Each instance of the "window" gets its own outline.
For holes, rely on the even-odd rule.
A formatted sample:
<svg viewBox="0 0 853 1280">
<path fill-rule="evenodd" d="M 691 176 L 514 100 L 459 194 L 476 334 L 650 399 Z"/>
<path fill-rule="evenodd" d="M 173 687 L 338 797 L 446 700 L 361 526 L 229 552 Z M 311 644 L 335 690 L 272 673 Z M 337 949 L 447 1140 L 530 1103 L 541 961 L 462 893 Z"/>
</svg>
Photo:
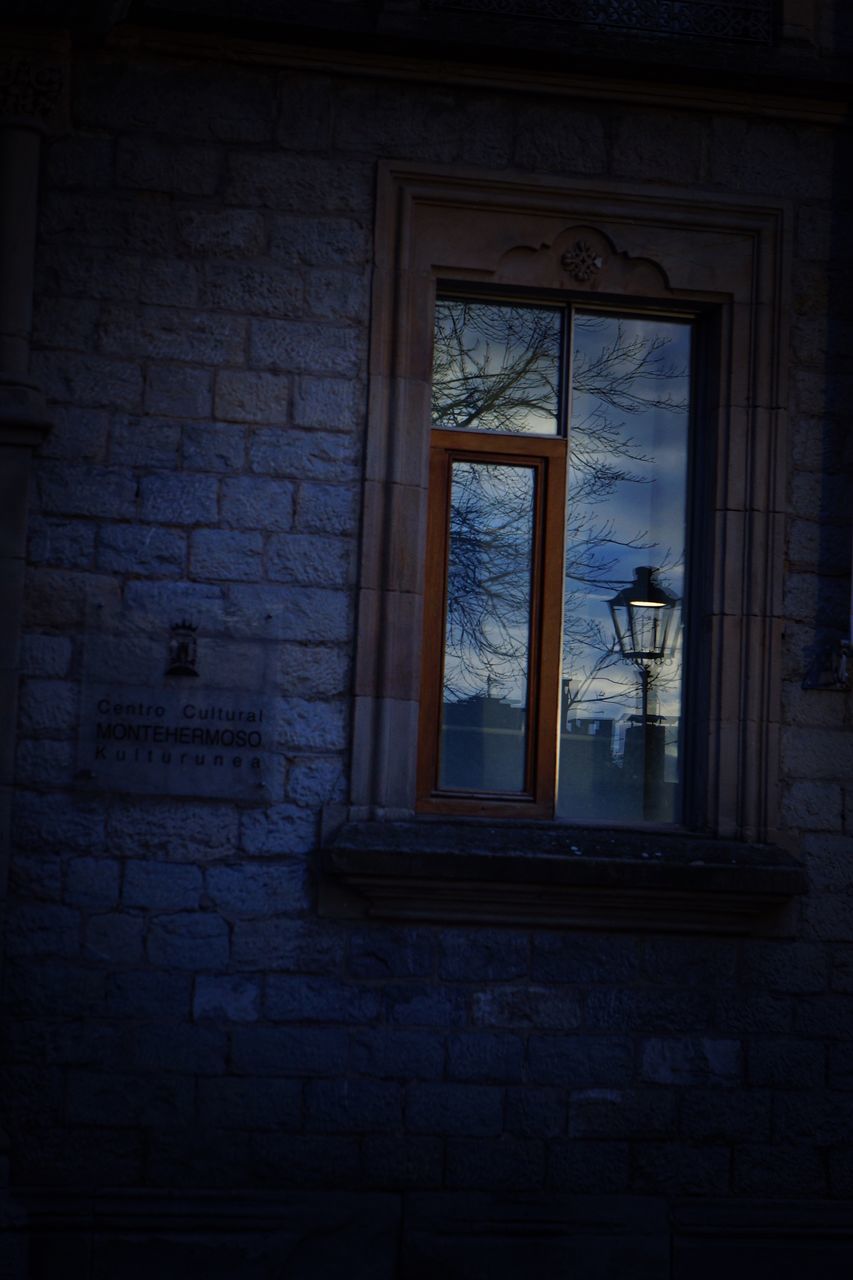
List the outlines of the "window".
<svg viewBox="0 0 853 1280">
<path fill-rule="evenodd" d="M 692 326 L 689 319 L 672 315 L 439 294 L 435 309 L 418 807 L 423 811 L 564 818 L 579 822 L 671 823 L 679 820 L 682 771 L 682 670 Z"/>
<path fill-rule="evenodd" d="M 741 842 L 776 839 L 786 382 L 787 211 L 783 205 L 693 191 L 630 188 L 590 181 L 532 179 L 387 164 L 380 175 L 376 236 L 369 410 L 358 618 L 350 822 L 410 820 L 419 809 L 644 825 L 666 822 L 682 829 Z M 594 353 L 634 338 L 672 340 L 660 349 L 673 371 L 673 399 L 692 404 L 700 428 L 690 441 L 668 407 L 651 416 L 670 441 L 679 438 L 678 482 L 657 476 L 670 498 L 653 504 L 649 517 L 666 513 L 664 524 L 648 530 L 632 505 L 653 490 L 640 458 L 630 460 L 640 478 L 617 482 L 615 510 L 629 526 L 614 530 L 616 562 L 585 589 L 594 602 L 585 615 L 574 586 L 563 589 L 564 530 L 573 518 L 582 458 L 571 448 L 581 440 L 577 414 L 596 412 L 577 378 L 570 405 L 570 351 Z M 432 426 L 434 324 L 451 338 L 459 324 L 476 363 L 477 326 L 503 316 L 510 353 L 526 340 L 514 326 L 524 315 L 541 336 L 535 386 L 525 430 L 489 430 L 480 404 L 447 406 L 441 423 Z M 519 571 L 489 635 L 499 653 L 468 670 L 456 618 L 443 607 L 451 578 L 464 586 L 467 574 L 499 576 L 510 555 Z M 629 629 L 624 583 L 657 591 L 676 602 L 667 683 L 648 677 L 645 727 L 640 666 L 648 649 Z M 470 752 L 449 747 L 472 729 L 463 700 L 481 698 L 481 715 L 504 717 L 492 726 L 505 745 L 489 766 L 486 791 Z M 609 626 L 605 675 L 617 682 L 611 704 L 592 695 L 610 688 L 584 633 Z M 663 727 L 656 747 L 631 764 L 637 728 Z M 619 460 L 591 458 L 590 484 L 600 483 Z M 620 413 L 622 448 L 643 415 Z M 479 545 L 463 545 L 463 518 L 479 528 Z M 610 786 L 616 769 L 633 783 L 621 797 Z M 561 601 L 576 596 L 561 638 Z M 649 801 L 645 763 L 658 751 Z M 702 362 L 688 362 L 687 341 L 701 345 Z M 642 443 L 635 452 L 661 459 L 665 451 Z M 617 624 L 628 643 L 621 657 L 615 651 Z M 689 537 L 682 542 L 688 495 L 692 517 Z M 425 650 L 433 688 L 421 686 Z M 432 751 L 420 748 L 421 729 L 433 735 Z"/>
</svg>

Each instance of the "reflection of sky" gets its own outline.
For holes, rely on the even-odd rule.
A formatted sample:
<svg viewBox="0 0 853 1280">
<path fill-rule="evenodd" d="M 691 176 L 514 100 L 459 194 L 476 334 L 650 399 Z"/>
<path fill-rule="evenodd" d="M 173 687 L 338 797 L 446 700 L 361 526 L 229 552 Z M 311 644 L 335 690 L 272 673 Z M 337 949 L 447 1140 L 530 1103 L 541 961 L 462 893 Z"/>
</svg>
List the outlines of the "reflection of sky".
<svg viewBox="0 0 853 1280">
<path fill-rule="evenodd" d="M 603 667 L 604 645 L 612 640 L 613 630 L 607 602 L 619 588 L 632 582 L 636 566 L 647 565 L 660 569 L 659 580 L 677 598 L 683 597 L 686 477 L 689 405 L 690 325 L 648 318 L 577 315 L 574 333 L 574 370 L 570 440 L 569 506 L 567 516 L 567 628 L 564 647 L 564 674 L 572 678 L 572 693 L 580 698 L 570 714 L 615 718 L 635 712 L 639 683 L 636 669 L 617 656 Z M 680 674 L 676 663 L 657 669 L 658 681 L 651 694 L 660 714 L 678 715 Z M 584 498 L 590 475 L 609 465 L 618 472 L 591 497 Z M 577 564 L 576 548 L 590 537 L 597 566 L 590 570 Z M 604 448 L 595 421 L 607 423 Z M 575 465 L 575 449 L 584 464 Z"/>
<path fill-rule="evenodd" d="M 433 425 L 437 427 L 556 435 L 558 428 L 558 390 L 563 309 L 486 303 L 443 299 L 436 302 L 433 386 Z"/>
</svg>

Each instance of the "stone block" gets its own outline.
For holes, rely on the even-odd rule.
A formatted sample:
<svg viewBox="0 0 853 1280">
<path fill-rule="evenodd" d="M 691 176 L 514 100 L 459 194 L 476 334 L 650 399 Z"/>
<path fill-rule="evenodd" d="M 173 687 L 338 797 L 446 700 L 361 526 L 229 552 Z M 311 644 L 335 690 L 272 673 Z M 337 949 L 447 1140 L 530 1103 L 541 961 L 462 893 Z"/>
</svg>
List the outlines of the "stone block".
<svg viewBox="0 0 853 1280">
<path fill-rule="evenodd" d="M 528 1043 L 528 1069 L 530 1078 L 540 1084 L 559 1084 L 566 1088 L 576 1088 L 588 1085 L 613 1085 L 628 1084 L 634 1073 L 634 1042 L 626 1036 L 590 1036 L 530 1036 Z"/>
<path fill-rule="evenodd" d="M 81 951 L 81 917 L 79 911 L 70 907 L 47 903 L 20 904 L 16 902 L 10 902 L 7 910 L 5 933 L 7 954 L 12 957 L 62 956 L 75 958 Z"/>
<path fill-rule="evenodd" d="M 15 781 L 17 786 L 56 787 L 70 784 L 76 769 L 76 744 L 72 741 L 57 741 L 53 739 L 20 739 L 15 755 L 14 772 Z"/>
<path fill-rule="evenodd" d="M 679 986 L 693 986 L 707 989 L 719 986 L 729 987 L 735 984 L 737 964 L 737 943 L 728 940 L 651 938 L 646 941 L 643 951 L 643 967 L 646 977 L 653 982 Z"/>
<path fill-rule="evenodd" d="M 231 624 L 234 635 L 247 634 L 254 638 L 258 633 L 258 621 L 262 619 L 269 624 L 268 635 L 279 641 L 297 640 L 306 643 L 332 644 L 350 639 L 351 593 L 329 589 L 272 585 L 235 585 L 228 592 L 234 608 Z"/>
<path fill-rule="evenodd" d="M 287 420 L 290 396 L 291 378 L 289 374 L 219 370 L 217 377 L 215 396 L 215 413 L 219 420 L 242 423 L 283 423 Z"/>
<path fill-rule="evenodd" d="M 786 994 L 806 994 L 824 991 L 828 984 L 828 961 L 825 949 L 820 944 L 798 941 L 788 942 L 755 941 L 745 944 L 743 951 L 744 974 L 748 983 L 756 988 Z"/>
<path fill-rule="evenodd" d="M 106 996 L 103 1009 L 108 1016 L 119 1019 L 164 1018 L 187 1018 L 190 1007 L 191 978 L 183 973 L 167 973 L 142 970 L 131 970 L 108 974 L 106 982 Z"/>
<path fill-rule="evenodd" d="M 220 166 L 220 156 L 217 148 L 143 137 L 126 136 L 118 140 L 116 159 L 116 181 L 118 186 L 150 191 L 195 195 L 211 195 L 216 191 Z"/>
<path fill-rule="evenodd" d="M 443 1135 L 497 1136 L 503 1129 L 503 1090 L 497 1087 L 470 1084 L 418 1082 L 409 1085 L 406 1091 L 405 1120 L 407 1129 L 414 1133 L 429 1133 Z"/>
<path fill-rule="evenodd" d="M 708 144 L 708 130 L 704 118 L 686 118 L 667 111 L 633 111 L 617 113 L 613 149 L 613 172 L 615 176 L 648 181 L 663 181 L 700 182 L 705 177 L 705 160 Z"/>
<path fill-rule="evenodd" d="M 4 967 L 5 997 L 8 1009 L 28 1017 L 81 1018 L 102 1015 L 104 1006 L 104 991 L 106 978 L 104 973 L 66 958 L 37 960 L 30 957 L 20 961 L 9 956 Z"/>
<path fill-rule="evenodd" d="M 800 1144 L 792 1145 L 743 1143 L 734 1149 L 733 1189 L 737 1194 L 767 1197 L 781 1197 L 788 1196 L 799 1199 L 804 1196 L 825 1194 L 826 1180 L 821 1153 L 813 1147 Z"/>
<path fill-rule="evenodd" d="M 444 1144 L 439 1138 L 386 1135 L 367 1135 L 361 1142 L 361 1183 L 370 1187 L 420 1190 L 441 1187 L 444 1171 Z"/>
<path fill-rule="evenodd" d="M 456 158 L 459 145 L 461 122 L 456 96 L 440 88 L 420 89 L 414 94 L 409 85 L 383 82 L 353 82 L 341 91 L 335 116 L 334 147 L 340 150 L 376 155 L 449 162 Z"/>
<path fill-rule="evenodd" d="M 549 1088 L 535 1088 L 527 1086 L 506 1089 L 506 1132 L 523 1137 L 551 1139 L 565 1134 L 567 1119 L 566 1093 L 563 1089 Z"/>
<path fill-rule="evenodd" d="M 826 1051 L 822 1044 L 809 1041 L 801 1041 L 790 1038 L 757 1038 L 748 1044 L 747 1057 L 747 1079 L 750 1085 L 783 1089 L 819 1088 L 824 1083 L 826 1068 Z"/>
<path fill-rule="evenodd" d="M 443 1073 L 445 1052 L 444 1039 L 440 1033 L 402 1030 L 397 1027 L 364 1029 L 352 1032 L 350 1042 L 350 1061 L 353 1072 L 367 1076 L 405 1080 L 438 1079 Z"/>
<path fill-rule="evenodd" d="M 603 173 L 607 167 L 607 144 L 602 118 L 593 112 L 566 108 L 555 110 L 553 106 L 534 103 L 522 108 L 518 115 L 515 149 L 515 161 L 520 167 L 555 173 Z"/>
<path fill-rule="evenodd" d="M 333 96 L 329 79 L 313 72 L 303 73 L 288 68 L 280 75 L 278 87 L 278 120 L 276 137 L 280 145 L 290 150 L 306 151 L 325 150 L 330 144 L 332 118 Z"/>
<path fill-rule="evenodd" d="M 391 928 L 387 926 L 374 926 L 353 931 L 349 940 L 347 968 L 353 976 L 363 978 L 400 978 L 423 977 L 431 973 L 434 966 L 434 947 L 432 935 L 424 930 Z"/>
<path fill-rule="evenodd" d="M 324 323 L 287 320 L 257 319 L 251 321 L 250 336 L 250 363 L 254 369 L 353 376 L 362 371 L 365 355 L 364 333 L 359 329 Z"/>
<path fill-rule="evenodd" d="M 387 1081 L 376 1081 L 349 1077 L 344 1079 L 326 1079 L 309 1081 L 305 1087 L 305 1124 L 307 1129 L 319 1132 L 358 1133 L 399 1131 L 402 1114 L 402 1090 L 400 1085 Z"/>
<path fill-rule="evenodd" d="M 636 1140 L 644 1138 L 674 1136 L 677 1128 L 677 1100 L 674 1093 L 657 1089 L 624 1090 L 609 1088 L 572 1090 L 569 1106 L 569 1137 L 580 1139 L 612 1139 Z"/>
<path fill-rule="evenodd" d="M 288 531 L 293 525 L 294 485 L 285 481 L 252 476 L 241 476 L 223 479 L 221 493 L 221 515 L 224 523 L 238 529 L 273 531 Z"/>
<path fill-rule="evenodd" d="M 127 360 L 113 359 L 104 356 L 35 351 L 31 356 L 30 371 L 49 399 L 81 408 L 86 407 L 115 409 L 137 412 L 141 409 L 143 381 L 140 366 Z"/>
<path fill-rule="evenodd" d="M 476 982 L 509 980 L 526 976 L 529 970 L 529 942 L 526 934 L 486 929 L 467 931 L 456 929 L 443 931 L 439 938 L 440 955 L 439 962 L 439 975 L 451 981 L 465 981 Z"/>
<path fill-rule="evenodd" d="M 730 1152 L 728 1146 L 717 1146 L 681 1143 L 646 1143 L 637 1145 L 632 1183 L 640 1191 L 653 1194 L 690 1195 L 724 1195 L 729 1189 Z"/>
<path fill-rule="evenodd" d="M 782 810 L 786 826 L 801 830 L 816 830 L 837 831 L 843 810 L 843 793 L 839 783 L 825 782 L 799 781 L 791 784 L 786 788 L 783 798 Z"/>
<path fill-rule="evenodd" d="M 133 310 L 120 303 L 103 303 L 101 309 L 99 328 L 99 348 L 108 354 L 123 355 L 129 354 L 155 360 L 173 360 L 211 364 L 215 366 L 243 363 L 245 350 L 245 323 L 242 318 L 214 312 L 206 313 L 195 310 L 149 305 Z"/>
<path fill-rule="evenodd" d="M 217 523 L 217 480 L 212 477 L 189 474 L 162 474 L 142 476 L 139 482 L 141 498 L 141 514 L 143 519 L 166 524 L 182 524 Z"/>
<path fill-rule="evenodd" d="M 717 1024 L 731 1034 L 785 1034 L 793 1028 L 794 1004 L 791 998 L 761 993 L 745 993 L 740 991 L 733 993 L 721 992 L 717 1000 Z"/>
<path fill-rule="evenodd" d="M 179 210 L 176 217 L 177 236 L 181 244 L 191 252 L 209 258 L 234 258 L 249 257 L 263 252 L 266 238 L 264 219 L 260 213 L 248 210 L 199 208 Z"/>
<path fill-rule="evenodd" d="M 293 406 L 293 421 L 297 426 L 342 432 L 353 432 L 361 427 L 366 411 L 366 396 L 363 384 L 350 379 L 319 377 L 306 374 L 298 377 L 295 382 Z"/>
<path fill-rule="evenodd" d="M 643 1044 L 641 1074 L 644 1081 L 672 1086 L 685 1085 L 717 1085 L 732 1086 L 740 1083 L 742 1072 L 742 1054 L 740 1042 L 735 1039 L 687 1038 L 649 1039 Z"/>
<path fill-rule="evenodd" d="M 296 214 L 284 213 L 270 215 L 270 254 L 276 262 L 286 266 L 363 266 L 369 261 L 370 251 L 369 246 L 368 221 L 342 216 L 326 216 L 306 218 Z"/>
<path fill-rule="evenodd" d="M 49 795 L 32 792 L 19 792 L 13 810 L 13 837 L 20 848 L 38 850 L 78 850 L 84 853 L 93 853 L 103 849 L 105 842 L 103 809 L 92 802 L 61 794 Z"/>
<path fill-rule="evenodd" d="M 275 87 L 273 79 L 256 67 L 245 70 L 231 66 L 227 78 L 227 92 L 223 92 L 222 70 L 203 62 L 144 60 L 120 60 L 98 63 L 80 83 L 76 97 L 78 123 L 101 131 L 106 120 L 117 131 L 154 133 L 176 139 L 195 139 L 234 143 L 258 143 L 271 141 L 275 115 Z"/>
<path fill-rule="evenodd" d="M 236 1071 L 251 1076 L 309 1076 L 340 1075 L 347 1069 L 347 1041 L 345 1031 L 307 1027 L 285 1028 L 259 1027 L 254 1028 L 235 1028 L 231 1034 L 233 1066 Z"/>
<path fill-rule="evenodd" d="M 105 524 L 100 526 L 98 536 L 97 566 L 100 570 L 161 578 L 181 576 L 185 571 L 187 549 L 185 535 L 174 530 L 127 524 Z"/>
<path fill-rule="evenodd" d="M 330 1184 L 339 1189 L 359 1184 L 359 1143 L 355 1137 L 285 1134 L 256 1134 L 251 1140 L 252 1172 L 252 1185 L 290 1186 L 302 1189 L 307 1186 L 323 1188 L 327 1198 Z M 342 1280 L 352 1275 L 353 1256 L 348 1252 L 346 1265 L 342 1272 Z M 318 1235 L 328 1231 L 328 1218 L 324 1215 L 322 1227 L 318 1227 Z M 363 1280 L 372 1280 L 369 1268 Z M 371 1258 L 370 1267 L 375 1267 L 375 1258 Z"/>
<path fill-rule="evenodd" d="M 193 1017 L 197 1020 L 208 1019 L 227 1022 L 243 1023 L 256 1021 L 259 1013 L 260 999 L 260 983 L 256 980 L 236 975 L 208 976 L 200 975 L 195 981 L 193 1005 Z"/>
<path fill-rule="evenodd" d="M 516 986 L 476 992 L 473 997 L 473 1023 L 483 1026 L 498 1026 L 534 1029 L 575 1030 L 580 1024 L 580 1006 L 577 996 L 565 990 L 532 986 Z"/>
<path fill-rule="evenodd" d="M 346 745 L 346 706 L 341 702 L 312 702 L 297 698 L 283 698 L 277 700 L 278 720 L 278 740 L 284 747 L 312 751 L 343 751 Z"/>
<path fill-rule="evenodd" d="M 198 908 L 202 889 L 202 873 L 197 867 L 189 865 L 177 865 L 152 861 L 128 861 L 125 866 L 122 893 L 122 900 L 125 906 L 150 910 L 190 910 Z"/>
<path fill-rule="evenodd" d="M 447 1074 L 450 1079 L 488 1083 L 516 1083 L 521 1080 L 524 1055 L 524 1043 L 521 1037 L 505 1033 L 480 1032 L 450 1034 L 447 1043 Z"/>
<path fill-rule="evenodd" d="M 309 647 L 293 644 L 282 644 L 280 651 L 280 678 L 283 690 L 289 695 L 307 697 L 331 697 L 348 692 L 350 683 L 350 655 L 348 650 L 318 643 Z"/>
<path fill-rule="evenodd" d="M 147 372 L 144 401 L 146 412 L 182 418 L 204 418 L 212 412 L 212 374 L 208 370 L 169 365 L 151 365 Z"/>
<path fill-rule="evenodd" d="M 293 760 L 288 770 L 286 785 L 286 798 L 296 804 L 317 808 L 332 802 L 344 802 L 347 792 L 347 780 L 343 760 L 320 756 L 305 756 Z"/>
<path fill-rule="evenodd" d="M 709 993 L 699 989 L 679 991 L 632 989 L 625 990 L 596 988 L 589 992 L 586 1003 L 586 1023 L 589 1028 L 600 1031 L 622 1031 L 628 1029 L 651 1032 L 703 1031 L 710 1025 L 712 1017 L 712 1001 Z"/>
<path fill-rule="evenodd" d="M 38 471 L 37 482 L 42 511 L 49 513 L 125 519 L 134 515 L 136 501 L 136 483 L 133 477 L 118 468 L 95 467 L 55 462 L 42 464 Z"/>
<path fill-rule="evenodd" d="M 113 165 L 114 139 L 109 137 L 79 133 L 46 139 L 45 156 L 45 172 L 50 187 L 76 187 L 86 190 L 111 187 L 113 183 Z"/>
<path fill-rule="evenodd" d="M 303 978 L 273 974 L 267 980 L 266 1003 L 267 1018 L 275 1022 L 338 1023 L 344 1025 L 375 1023 L 378 1019 L 381 1007 L 380 995 L 374 990 L 345 983 L 331 978 Z"/>
<path fill-rule="evenodd" d="M 354 540 L 349 539 L 311 535 L 277 534 L 269 538 L 266 555 L 267 576 L 272 580 L 297 583 L 301 585 L 346 586 L 354 580 L 357 547 Z"/>
<path fill-rule="evenodd" d="M 237 865 L 226 865 L 207 868 L 205 879 L 207 896 L 218 911 L 226 918 L 261 916 L 302 909 L 303 866 L 301 862 L 261 863 L 243 862 Z"/>
<path fill-rule="evenodd" d="M 369 280 L 365 271 L 343 271 L 339 269 L 315 269 L 309 270 L 306 279 L 305 299 L 306 315 L 318 319 L 359 322 L 366 325 L 369 315 Z"/>
<path fill-rule="evenodd" d="M 359 446 L 357 440 L 347 435 L 336 435 L 317 430 L 307 431 L 264 429 L 254 432 L 250 452 L 250 464 L 253 471 L 265 475 L 290 477 L 294 479 L 340 482 L 357 480 L 359 473 Z"/>
<path fill-rule="evenodd" d="M 95 557 L 95 530 L 93 526 L 80 520 L 43 519 L 36 516 L 30 520 L 28 534 L 28 559 L 30 564 L 50 564 L 64 567 L 85 569 L 93 566 Z"/>
<path fill-rule="evenodd" d="M 370 212 L 373 202 L 374 174 L 371 160 L 353 161 L 319 155 L 288 154 L 277 150 L 272 152 L 231 152 L 228 161 L 225 189 L 225 203 L 306 214 Z"/>
<path fill-rule="evenodd" d="M 317 827 L 317 816 L 310 811 L 293 804 L 279 804 L 261 810 L 245 811 L 241 816 L 241 828 L 240 847 L 249 856 L 274 856 L 307 852 L 315 844 Z"/>
<path fill-rule="evenodd" d="M 621 984 L 635 980 L 639 973 L 638 947 L 635 940 L 618 937 L 578 936 L 556 932 L 544 933 L 534 935 L 531 965 L 531 974 L 536 981 L 568 983 L 578 985 L 593 983 Z"/>
<path fill-rule="evenodd" d="M 133 1027 L 127 1034 L 127 1066 L 134 1070 L 138 1069 L 160 1073 L 176 1073 L 203 1076 L 220 1076 L 226 1071 L 227 1042 L 225 1032 L 211 1028 L 169 1023 L 161 1019 L 152 1024 Z"/>
<path fill-rule="evenodd" d="M 118 912 L 92 915 L 86 922 L 84 955 L 108 968 L 123 967 L 137 964 L 142 961 L 145 923 L 141 916 Z"/>
<path fill-rule="evenodd" d="M 160 967 L 204 971 L 223 968 L 227 964 L 229 951 L 228 929 L 224 920 L 216 914 L 199 912 L 180 912 L 172 915 L 156 917 L 151 921 L 147 941 L 147 952 L 150 963 Z"/>
<path fill-rule="evenodd" d="M 458 1027 L 464 1025 L 467 1021 L 465 997 L 461 991 L 424 984 L 409 983 L 385 986 L 385 996 L 388 1022 L 393 1025 L 416 1026 L 437 1028 Z"/>
<path fill-rule="evenodd" d="M 838 1042 L 829 1045 L 828 1081 L 831 1088 L 842 1090 L 853 1090 L 853 1043 L 847 1042 Z"/>
<path fill-rule="evenodd" d="M 173 251 L 174 215 L 171 205 L 161 202 L 133 200 L 129 202 L 122 193 L 102 192 L 92 193 L 48 192 L 43 199 L 40 223 L 41 236 L 50 244 L 60 242 L 64 246 L 82 246 L 104 251 L 121 250 L 134 254 L 151 255 L 167 254 Z"/>
<path fill-rule="evenodd" d="M 66 864 L 64 899 L 70 905 L 97 910 L 110 909 L 118 903 L 120 863 L 110 859 L 83 856 L 70 859 Z"/>
<path fill-rule="evenodd" d="M 10 859 L 8 888 L 11 897 L 26 902 L 34 900 L 49 902 L 59 902 L 62 898 L 62 861 L 57 857 L 42 853 L 34 856 L 16 854 Z M 69 897 L 66 905 L 77 905 Z"/>
<path fill-rule="evenodd" d="M 265 1077 L 259 1080 L 229 1078 L 200 1080 L 198 1088 L 198 1114 L 202 1125 L 240 1130 L 299 1130 L 302 1126 L 302 1083 L 296 1080 Z"/>
<path fill-rule="evenodd" d="M 753 191 L 768 196 L 802 197 L 811 200 L 827 198 L 831 195 L 830 182 L 833 169 L 831 161 L 831 138 L 829 132 L 759 119 L 748 120 L 722 115 L 714 118 L 710 155 L 712 181 L 734 192 Z"/>
<path fill-rule="evenodd" d="M 556 1139 L 549 1144 L 546 1180 L 548 1187 L 556 1192 L 600 1195 L 626 1191 L 630 1181 L 629 1148 L 626 1142 L 612 1141 L 603 1142 Z"/>
<path fill-rule="evenodd" d="M 753 1087 L 748 1090 L 693 1089 L 684 1093 L 681 1105 L 680 1131 L 684 1138 L 699 1142 L 734 1144 L 744 1141 L 768 1141 L 771 1134 L 772 1104 L 773 1096 L 769 1091 L 761 1092 Z"/>
<path fill-rule="evenodd" d="M 340 535 L 351 535 L 357 533 L 359 496 L 355 485 L 338 485 L 304 482 L 299 489 L 296 508 L 296 528 L 300 532 Z"/>
<path fill-rule="evenodd" d="M 152 258 L 146 265 L 146 269 L 140 277 L 139 298 L 142 303 L 151 303 L 154 308 L 162 307 L 183 308 L 198 306 L 199 297 L 199 272 L 196 264 L 178 258 Z"/>
<path fill-rule="evenodd" d="M 301 314 L 303 303 L 303 283 L 297 272 L 270 265 L 261 266 L 240 262 L 216 261 L 207 264 L 204 271 L 203 294 L 204 304 L 216 310 L 235 311 L 241 314 L 283 318 L 296 318 Z"/>
<path fill-rule="evenodd" d="M 853 1023 L 853 996 L 831 994 L 801 998 L 796 1002 L 795 1025 L 797 1031 L 806 1036 L 813 1036 L 834 1040 L 846 1040 L 850 1034 L 850 1028 Z"/>
<path fill-rule="evenodd" d="M 99 304 L 88 300 L 44 297 L 35 299 L 32 324 L 32 340 L 38 347 L 52 347 L 67 351 L 89 351 L 94 347 Z"/>
<path fill-rule="evenodd" d="M 143 263 L 137 253 L 101 247 L 74 246 L 66 242 L 53 245 L 45 245 L 40 251 L 36 269 L 36 288 L 39 293 L 51 296 L 59 295 L 97 300 L 132 300 L 138 295 Z"/>
<path fill-rule="evenodd" d="M 172 422 L 164 422 L 136 416 L 118 415 L 114 417 L 110 440 L 110 462 L 121 467 L 148 467 L 176 470 L 178 465 L 178 455 L 180 440 L 180 427 Z"/>
<path fill-rule="evenodd" d="M 149 856 L 179 863 L 207 862 L 233 854 L 237 848 L 238 812 L 229 806 L 187 802 L 162 802 L 126 804 L 112 808 L 109 815 L 109 843 L 112 850 L 124 857 Z"/>
<path fill-rule="evenodd" d="M 263 540 L 260 532 L 247 532 L 218 529 L 203 529 L 192 532 L 190 542 L 190 572 L 194 577 L 206 580 L 237 581 L 257 581 L 262 575 L 262 556 Z"/>
<path fill-rule="evenodd" d="M 540 1140 L 505 1135 L 496 1141 L 464 1139 L 450 1139 L 447 1144 L 446 1169 L 446 1185 L 450 1188 L 465 1188 L 506 1192 L 529 1192 L 543 1187 L 545 1170 L 545 1147 Z"/>
<path fill-rule="evenodd" d="M 232 950 L 232 962 L 236 969 L 263 972 L 284 970 L 293 973 L 328 974 L 340 971 L 343 951 L 343 939 L 328 927 L 320 928 L 289 917 L 280 916 L 261 920 L 238 920 L 233 929 Z M 298 902 L 290 902 L 290 911 L 302 904 Z"/>
<path fill-rule="evenodd" d="M 193 1105 L 193 1080 L 178 1076 L 120 1073 L 105 1074 L 91 1071 L 74 1070 L 68 1074 L 67 1119 L 72 1124 L 124 1127 L 172 1127 L 191 1118 Z"/>
<path fill-rule="evenodd" d="M 155 1130 L 146 1136 L 148 1178 L 158 1186 L 187 1187 L 202 1189 L 226 1188 L 250 1184 L 249 1136 L 232 1130 L 205 1128 L 190 1121 L 174 1128 Z M 177 1266 L 177 1276 L 199 1265 L 199 1252 L 190 1245 L 188 1257 L 179 1255 L 174 1235 L 169 1239 L 165 1249 L 157 1249 L 152 1265 L 145 1256 L 139 1236 L 132 1236 L 123 1257 L 107 1259 L 106 1266 L 115 1263 L 121 1275 L 128 1275 L 128 1252 L 140 1264 L 143 1279 L 153 1266 L 165 1278 L 167 1265 Z M 223 1236 L 218 1229 L 208 1239 L 215 1257 L 205 1269 L 206 1273 L 213 1274 L 212 1268 L 222 1262 L 226 1269 L 238 1264 L 223 1250 Z"/>
<path fill-rule="evenodd" d="M 45 736 L 60 737 L 71 733 L 77 722 L 78 689 L 74 683 L 64 681 L 29 678 L 21 684 L 19 696 L 19 723 L 21 733 L 33 736 Z"/>
<path fill-rule="evenodd" d="M 67 675 L 72 654 L 72 641 L 64 636 L 33 634 L 25 634 L 21 639 L 20 668 L 22 675 L 59 678 Z"/>
<path fill-rule="evenodd" d="M 242 469 L 245 457 L 245 431 L 238 425 L 229 426 L 206 423 L 185 426 L 182 435 L 182 460 L 184 469 L 208 472 L 234 472 Z"/>
</svg>

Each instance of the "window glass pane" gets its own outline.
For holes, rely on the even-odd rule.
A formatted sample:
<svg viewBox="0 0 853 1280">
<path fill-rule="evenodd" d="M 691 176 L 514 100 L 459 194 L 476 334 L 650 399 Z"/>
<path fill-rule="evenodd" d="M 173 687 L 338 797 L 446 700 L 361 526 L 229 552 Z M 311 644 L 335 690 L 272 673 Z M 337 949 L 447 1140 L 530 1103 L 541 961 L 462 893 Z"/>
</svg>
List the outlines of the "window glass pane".
<svg viewBox="0 0 853 1280">
<path fill-rule="evenodd" d="M 434 352 L 432 420 L 434 427 L 512 433 L 557 435 L 559 428 L 559 376 L 562 318 L 560 309 L 509 305 L 497 305 L 461 300 L 439 300 L 436 305 Z"/>
<path fill-rule="evenodd" d="M 525 783 L 527 698 L 529 674 L 530 619 L 536 473 L 530 466 L 458 460 L 452 463 L 449 551 L 439 781 L 442 788 L 497 792 L 522 792 Z"/>
<path fill-rule="evenodd" d="M 656 319 L 579 313 L 574 318 L 566 541 L 566 562 L 558 815 L 572 820 L 673 822 L 678 820 L 682 683 L 681 602 L 684 596 L 685 530 L 691 330 L 689 324 Z"/>
</svg>

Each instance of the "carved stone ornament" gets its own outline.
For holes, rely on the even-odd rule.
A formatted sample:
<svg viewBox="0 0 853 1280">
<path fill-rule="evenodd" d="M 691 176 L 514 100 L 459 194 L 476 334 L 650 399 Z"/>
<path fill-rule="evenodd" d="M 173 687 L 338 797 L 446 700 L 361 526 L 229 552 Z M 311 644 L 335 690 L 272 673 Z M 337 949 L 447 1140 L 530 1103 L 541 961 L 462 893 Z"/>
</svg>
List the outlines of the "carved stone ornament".
<svg viewBox="0 0 853 1280">
<path fill-rule="evenodd" d="M 565 251 L 561 258 L 561 264 L 565 271 L 576 281 L 580 283 L 589 282 L 602 269 L 604 259 L 587 241 L 577 240 L 573 246 Z"/>
<path fill-rule="evenodd" d="M 24 120 L 45 128 L 60 127 L 58 118 L 63 112 L 66 83 L 65 69 L 62 65 L 29 56 L 13 55 L 0 61 L 0 119 Z"/>
</svg>

